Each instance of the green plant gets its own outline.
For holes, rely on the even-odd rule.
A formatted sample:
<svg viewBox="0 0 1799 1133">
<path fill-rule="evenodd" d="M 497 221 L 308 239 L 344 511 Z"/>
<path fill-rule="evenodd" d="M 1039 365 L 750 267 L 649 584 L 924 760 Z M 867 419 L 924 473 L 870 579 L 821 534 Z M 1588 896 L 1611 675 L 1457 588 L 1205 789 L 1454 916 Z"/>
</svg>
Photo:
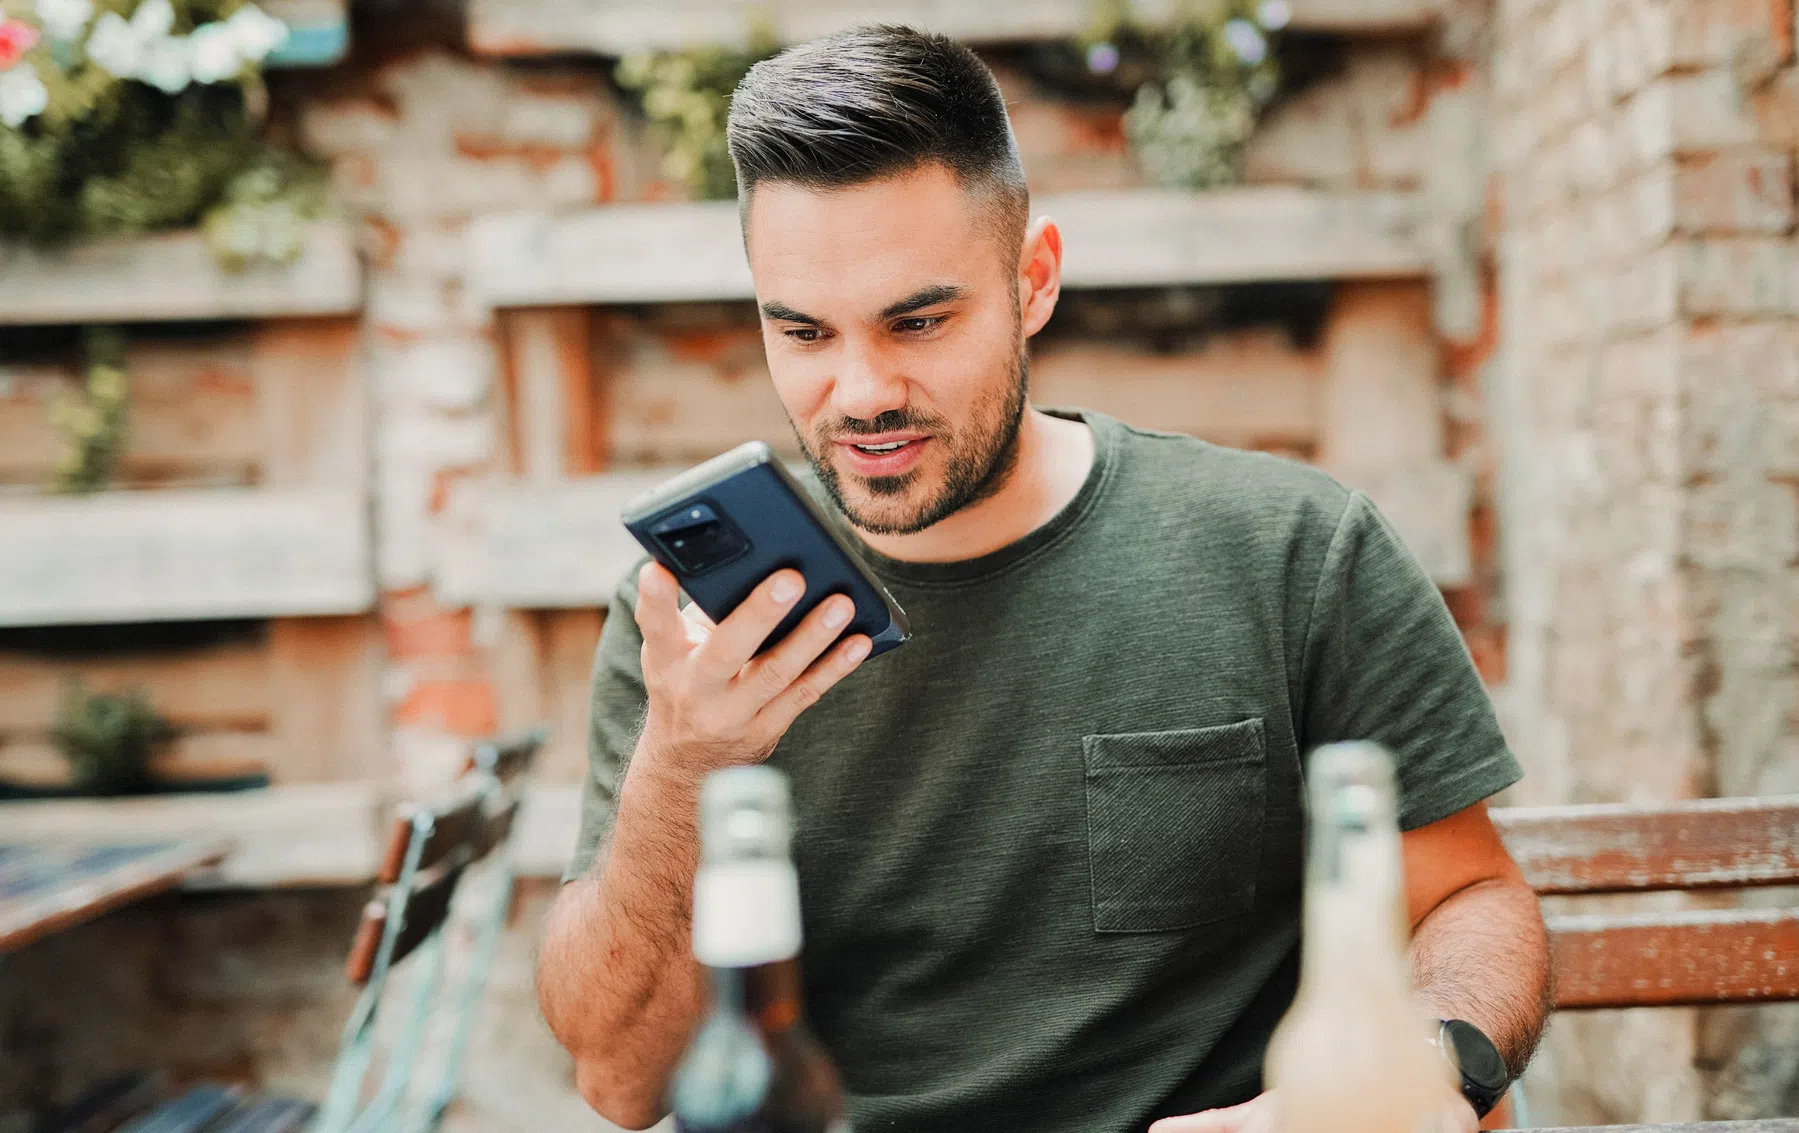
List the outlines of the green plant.
<svg viewBox="0 0 1799 1133">
<path fill-rule="evenodd" d="M 69 764 L 73 783 L 79 789 L 96 794 L 127 794 L 145 791 L 153 783 L 150 766 L 153 756 L 174 737 L 171 725 L 151 708 L 143 692 L 93 693 L 78 678 L 66 682 L 52 737 L 59 751 Z"/>
<path fill-rule="evenodd" d="M 129 383 L 123 367 L 123 337 L 117 328 L 93 328 L 85 332 L 87 355 L 82 392 L 58 400 L 51 408 L 51 420 L 64 438 L 65 448 L 56 468 L 55 490 L 82 495 L 100 490 L 108 482 L 127 444 L 129 416 Z"/>
<path fill-rule="evenodd" d="M 614 75 L 621 88 L 637 92 L 643 110 L 666 151 L 662 163 L 663 174 L 706 199 L 730 199 L 736 192 L 734 172 L 726 143 L 725 127 L 731 95 L 752 66 L 780 50 L 765 27 L 753 30 L 746 47 L 699 47 L 673 52 L 637 52 L 621 58 Z"/>
<path fill-rule="evenodd" d="M 1201 190 L 1239 179 L 1242 154 L 1260 113 L 1277 91 L 1279 77 L 1273 41 L 1291 14 L 1285 0 L 1181 0 L 1171 21 L 1155 28 L 1134 20 L 1128 0 L 1104 0 L 1081 44 L 1091 70 L 1110 73 L 1127 57 L 1153 56 L 1158 77 L 1136 87 L 1134 100 L 1123 121 L 1126 136 L 1145 172 L 1159 185 Z"/>
<path fill-rule="evenodd" d="M 288 215 L 269 207 L 267 188 L 244 189 L 245 176 L 264 186 L 271 168 L 284 174 L 283 186 L 307 185 L 294 158 L 277 156 L 260 138 L 261 108 L 267 101 L 259 72 L 262 60 L 286 35 L 285 26 L 245 0 L 33 0 L 0 0 L 19 15 L 0 18 L 0 61 L 0 234 L 46 245 L 84 236 L 145 232 L 197 224 L 221 207 L 236 214 L 213 225 L 232 230 L 232 238 L 213 242 L 231 265 L 248 261 L 239 248 L 270 249 L 278 259 L 298 253 L 298 242 L 283 233 L 252 238 L 241 234 L 246 223 L 259 219 L 292 228 Z M 263 198 L 259 209 L 244 210 L 245 193 Z"/>
</svg>

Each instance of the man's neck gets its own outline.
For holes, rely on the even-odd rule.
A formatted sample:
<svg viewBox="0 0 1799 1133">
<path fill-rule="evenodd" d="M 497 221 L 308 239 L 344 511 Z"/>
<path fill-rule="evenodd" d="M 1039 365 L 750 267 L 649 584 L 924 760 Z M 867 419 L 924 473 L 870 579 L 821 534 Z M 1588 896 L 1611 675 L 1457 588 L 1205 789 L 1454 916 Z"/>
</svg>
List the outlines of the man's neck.
<svg viewBox="0 0 1799 1133">
<path fill-rule="evenodd" d="M 1015 465 L 999 490 L 987 498 L 959 511 L 922 532 L 904 535 L 859 534 L 875 550 L 894 559 L 917 562 L 952 562 L 972 559 L 996 551 L 1022 538 L 1049 521 L 1075 498 L 1087 477 L 1094 458 L 1094 440 L 1091 429 L 1082 421 L 1057 418 L 1028 407 L 1020 423 Z"/>
</svg>

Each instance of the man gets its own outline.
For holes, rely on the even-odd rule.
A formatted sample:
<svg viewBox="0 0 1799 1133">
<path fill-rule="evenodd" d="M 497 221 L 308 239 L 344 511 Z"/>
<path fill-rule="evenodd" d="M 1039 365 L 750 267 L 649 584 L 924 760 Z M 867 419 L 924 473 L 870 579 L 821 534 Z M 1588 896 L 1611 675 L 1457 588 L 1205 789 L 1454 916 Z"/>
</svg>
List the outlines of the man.
<svg viewBox="0 0 1799 1133">
<path fill-rule="evenodd" d="M 714 768 L 765 760 L 789 773 L 795 798 L 809 1020 L 840 1066 L 860 1131 L 1259 1131 L 1278 1125 L 1278 1097 L 1258 1095 L 1264 1046 L 1295 989 L 1303 851 L 1302 756 L 1326 740 L 1376 739 L 1397 753 L 1416 989 L 1430 1011 L 1471 1023 L 1520 1071 L 1545 1013 L 1546 946 L 1536 902 L 1499 843 L 1481 802 L 1520 775 L 1442 599 L 1366 498 L 1301 465 L 1129 427 L 1097 413 L 1044 412 L 1028 406 L 1026 340 L 1049 320 L 1059 293 L 1062 238 L 1050 217 L 1034 219 L 1001 95 L 976 56 L 945 38 L 878 26 L 806 43 L 754 68 L 735 95 L 728 131 L 771 376 L 819 483 L 911 619 L 913 641 L 863 668 L 866 637 L 832 644 L 848 615 L 847 598 L 825 603 L 774 651 L 752 654 L 800 590 L 791 571 L 774 576 L 719 625 L 679 610 L 674 577 L 650 564 L 620 588 L 597 653 L 585 817 L 578 851 L 548 923 L 538 979 L 545 1018 L 575 1057 L 578 1088 L 600 1113 L 631 1129 L 651 1125 L 704 1000 L 689 941 L 697 785 Z M 1474 1108 L 1446 1093 L 1445 1113 L 1472 1130 Z"/>
</svg>

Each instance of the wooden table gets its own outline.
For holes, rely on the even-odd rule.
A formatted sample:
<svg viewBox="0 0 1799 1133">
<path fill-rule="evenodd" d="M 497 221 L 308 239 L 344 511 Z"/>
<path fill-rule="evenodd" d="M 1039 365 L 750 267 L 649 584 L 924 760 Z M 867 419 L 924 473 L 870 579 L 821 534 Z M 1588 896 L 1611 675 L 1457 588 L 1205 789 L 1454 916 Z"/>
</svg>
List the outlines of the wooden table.
<svg viewBox="0 0 1799 1133">
<path fill-rule="evenodd" d="M 223 842 L 211 839 L 122 842 L 62 842 L 21 844 L 0 842 L 0 953 L 15 950 L 50 934 L 94 918 L 107 911 L 177 887 L 190 873 L 222 861 L 226 848 Z"/>
</svg>

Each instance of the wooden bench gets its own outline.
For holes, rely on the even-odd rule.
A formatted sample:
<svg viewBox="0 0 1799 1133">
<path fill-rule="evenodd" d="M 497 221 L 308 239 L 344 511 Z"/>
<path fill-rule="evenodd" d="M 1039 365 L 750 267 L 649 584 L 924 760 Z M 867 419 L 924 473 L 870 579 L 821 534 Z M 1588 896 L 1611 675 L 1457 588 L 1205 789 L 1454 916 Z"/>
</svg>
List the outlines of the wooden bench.
<svg viewBox="0 0 1799 1133">
<path fill-rule="evenodd" d="M 1799 796 L 1701 800 L 1659 805 L 1585 805 L 1498 809 L 1492 815 L 1505 843 L 1537 894 L 1544 896 L 1620 895 L 1660 892 L 1727 893 L 1761 887 L 1799 884 Z M 1698 907 L 1660 912 L 1592 913 L 1548 916 L 1557 1010 L 1799 1001 L 1799 908 Z"/>
</svg>

